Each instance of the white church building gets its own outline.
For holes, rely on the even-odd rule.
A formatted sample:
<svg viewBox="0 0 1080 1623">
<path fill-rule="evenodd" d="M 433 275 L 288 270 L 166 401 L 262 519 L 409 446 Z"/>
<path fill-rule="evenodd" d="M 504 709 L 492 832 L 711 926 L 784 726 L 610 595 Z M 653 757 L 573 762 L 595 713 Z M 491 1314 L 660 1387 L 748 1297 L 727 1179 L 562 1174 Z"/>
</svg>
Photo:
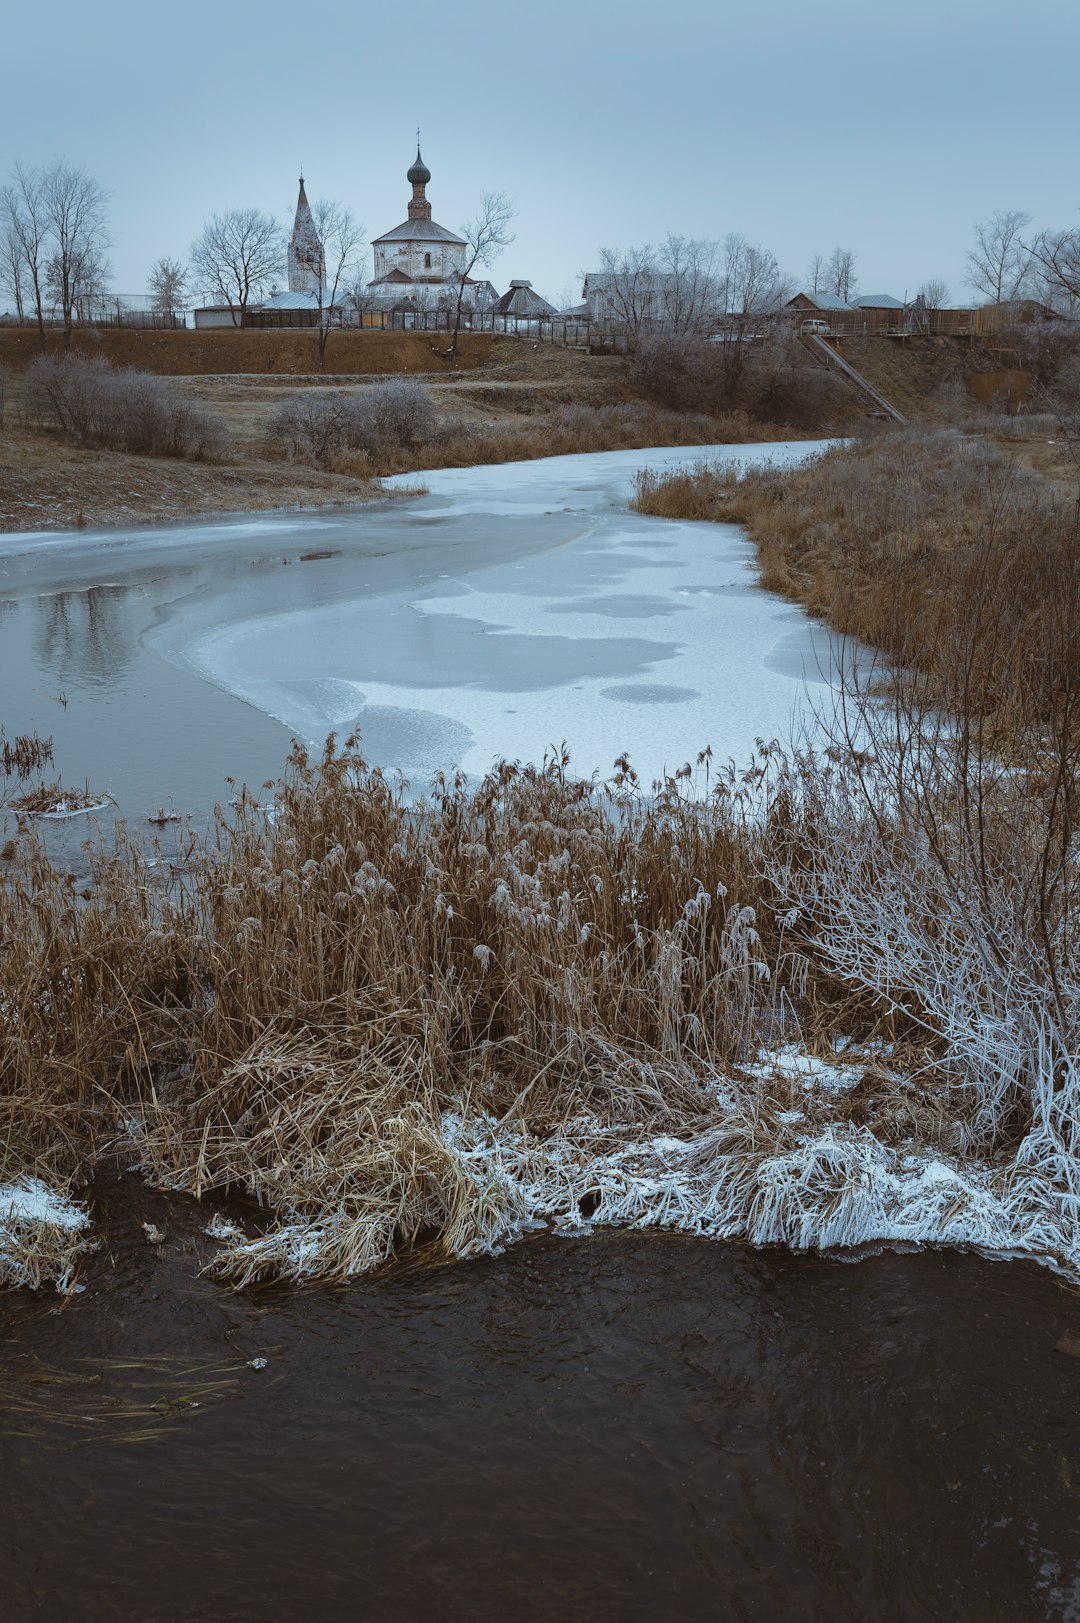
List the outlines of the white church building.
<svg viewBox="0 0 1080 1623">
<path fill-rule="evenodd" d="M 405 176 L 413 189 L 405 221 L 373 241 L 374 277 L 367 287 L 371 309 L 390 310 L 400 308 L 427 309 L 455 305 L 468 254 L 468 246 L 464 239 L 433 220 L 431 206 L 425 192 L 432 175 L 423 161 L 418 144 L 416 159 Z M 494 304 L 498 296 L 491 282 L 466 277 L 464 307 L 483 310 Z"/>
<path fill-rule="evenodd" d="M 286 257 L 287 289 L 275 289 L 261 303 L 248 306 L 243 324 L 256 327 L 315 327 L 334 296 L 333 319 L 345 325 L 363 324 L 365 311 L 393 315 L 392 325 L 409 325 L 411 316 L 422 311 L 455 308 L 469 251 L 466 240 L 434 221 L 425 188 L 432 177 L 417 147 L 416 159 L 406 173 L 413 192 L 404 222 L 373 241 L 374 275 L 360 294 L 351 288 L 328 286 L 324 252 L 301 174 L 298 198 Z M 463 310 L 490 310 L 499 297 L 490 281 L 465 277 Z M 237 310 L 229 306 L 208 305 L 195 310 L 195 327 L 241 325 Z"/>
</svg>

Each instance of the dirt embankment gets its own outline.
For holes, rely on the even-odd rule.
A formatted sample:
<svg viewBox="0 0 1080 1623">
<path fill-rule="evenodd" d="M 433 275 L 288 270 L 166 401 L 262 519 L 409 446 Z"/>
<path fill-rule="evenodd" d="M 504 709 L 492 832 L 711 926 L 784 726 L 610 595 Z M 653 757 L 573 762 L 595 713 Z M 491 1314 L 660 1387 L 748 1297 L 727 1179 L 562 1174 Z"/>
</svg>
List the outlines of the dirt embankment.
<svg viewBox="0 0 1080 1623">
<path fill-rule="evenodd" d="M 1003 353 L 964 339 L 941 337 L 898 340 L 879 338 L 845 339 L 839 345 L 841 355 L 913 423 L 930 424 L 954 420 L 982 406 L 1012 409 L 1030 390 L 1030 378 L 1003 364 Z"/>
<path fill-rule="evenodd" d="M 188 462 L 66 446 L 44 436 L 18 431 L 10 435 L 0 432 L 0 532 L 103 527 L 112 524 L 148 525 L 226 513 L 358 504 L 382 493 L 366 479 L 329 474 L 291 464 L 243 459 L 226 465 Z"/>
<path fill-rule="evenodd" d="M 162 375 L 265 374 L 292 376 L 319 373 L 318 336 L 314 330 L 165 330 L 113 329 L 78 329 L 72 342 L 76 352 L 101 356 L 117 366 L 131 366 Z M 344 331 L 332 333 L 326 348 L 326 372 L 347 376 L 457 371 L 486 365 L 499 341 L 488 334 L 461 334 L 457 362 L 446 354 L 449 340 L 444 333 Z M 40 351 L 36 328 L 0 329 L 0 363 L 21 371 Z M 47 345 L 50 353 L 62 353 L 62 336 L 50 332 Z"/>
<path fill-rule="evenodd" d="M 0 531 L 162 522 L 229 512 L 356 504 L 380 492 L 363 474 L 329 472 L 267 457 L 267 429 L 288 393 L 362 388 L 389 374 L 410 373 L 429 388 L 442 422 L 453 419 L 481 437 L 488 430 L 527 428 L 541 446 L 545 420 L 567 404 L 601 405 L 625 398 L 626 361 L 507 338 L 465 334 L 458 367 L 432 351 L 432 343 L 443 345 L 443 335 L 375 332 L 333 334 L 327 352 L 327 372 L 318 372 L 317 336 L 309 332 L 194 332 L 110 331 L 76 337 L 79 351 L 172 377 L 178 391 L 222 417 L 231 447 L 223 462 L 197 463 L 69 446 L 22 423 L 20 395 L 24 367 L 39 352 L 35 331 L 0 330 L 0 364 L 9 368 L 9 383 L 0 430 Z"/>
</svg>

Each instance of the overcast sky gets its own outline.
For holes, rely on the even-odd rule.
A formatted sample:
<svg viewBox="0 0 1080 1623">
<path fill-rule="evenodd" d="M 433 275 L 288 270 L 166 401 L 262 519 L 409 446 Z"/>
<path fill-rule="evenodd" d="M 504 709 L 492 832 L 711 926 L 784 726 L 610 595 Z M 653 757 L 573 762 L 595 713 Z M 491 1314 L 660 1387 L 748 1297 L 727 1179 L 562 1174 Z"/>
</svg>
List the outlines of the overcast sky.
<svg viewBox="0 0 1080 1623">
<path fill-rule="evenodd" d="M 0 37 L 0 172 L 64 156 L 93 174 L 111 193 L 113 290 L 145 292 L 149 266 L 162 254 L 184 258 L 207 214 L 254 205 L 291 221 L 301 164 L 310 196 L 341 199 L 364 221 L 369 239 L 404 220 L 418 124 L 435 220 L 458 230 L 486 190 L 505 190 L 517 207 L 516 238 L 490 272 L 501 292 L 513 277 L 528 277 L 547 297 L 580 296 L 580 273 L 596 265 L 598 249 L 656 242 L 669 232 L 716 239 L 733 230 L 772 249 L 797 282 L 815 251 L 852 247 L 863 292 L 913 293 L 927 277 L 944 277 L 956 303 L 967 297 L 964 257 L 974 222 L 1001 208 L 1024 208 L 1038 227 L 1080 225 L 1076 114 L 1080 8 L 1075 0 L 911 0 L 887 8 L 862 0 L 782 0 L 738 6 L 715 0 L 556 0 L 516 8 L 485 4 L 359 6 L 352 0 L 231 7 L 204 1 L 158 12 L 141 0 L 58 1 L 48 8 L 12 7 Z"/>
</svg>

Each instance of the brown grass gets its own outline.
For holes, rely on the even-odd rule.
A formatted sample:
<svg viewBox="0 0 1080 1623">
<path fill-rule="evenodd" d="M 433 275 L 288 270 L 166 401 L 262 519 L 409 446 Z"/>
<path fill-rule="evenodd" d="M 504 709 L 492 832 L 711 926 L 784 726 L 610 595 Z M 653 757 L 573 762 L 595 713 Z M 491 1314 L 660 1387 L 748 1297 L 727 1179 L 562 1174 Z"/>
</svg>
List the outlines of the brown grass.
<svg viewBox="0 0 1080 1623">
<path fill-rule="evenodd" d="M 720 519 L 745 524 L 758 548 L 762 585 L 797 601 L 842 633 L 856 637 L 927 676 L 926 699 L 986 715 L 1033 701 L 1045 720 L 1069 666 L 1068 687 L 1080 673 L 1080 644 L 1070 625 L 1079 585 L 1076 496 L 1028 471 L 994 443 L 948 431 L 908 430 L 837 446 L 795 469 L 755 468 L 742 472 L 706 466 L 667 478 L 642 474 L 634 501 L 639 510 L 671 517 Z M 1042 699 L 1033 700 L 1033 685 L 1042 683 Z M 960 667 L 955 654 L 962 645 L 967 652 Z M 977 634 L 966 638 L 974 616 Z M 1027 674 L 1018 687 L 1017 668 Z"/>
<path fill-rule="evenodd" d="M 314 765 L 296 751 L 271 822 L 247 800 L 208 851 L 184 835 L 178 863 L 153 867 L 133 839 L 96 859 L 93 884 L 80 894 L 25 836 L 0 897 L 0 1180 L 33 1172 L 55 1183 L 85 1174 L 108 1144 L 130 1142 L 156 1179 L 199 1195 L 226 1185 L 247 1187 L 286 1224 L 335 1220 L 317 1259 L 300 1266 L 280 1238 L 272 1257 L 232 1259 L 237 1271 L 357 1273 L 424 1237 L 460 1253 L 504 1212 L 508 1192 L 470 1183 L 448 1141 L 447 1116 L 499 1122 L 539 1142 L 580 1117 L 626 1134 L 687 1132 L 716 1115 L 716 1077 L 754 1056 L 761 1019 L 772 1026 L 786 994 L 765 966 L 782 958 L 739 788 L 729 775 L 707 801 L 687 802 L 675 782 L 646 802 L 624 763 L 609 791 L 570 778 L 564 758 L 533 770 L 504 765 L 476 788 L 444 783 L 418 808 L 349 749 Z"/>
<path fill-rule="evenodd" d="M 382 445 L 369 452 L 340 452 L 329 464 L 336 471 L 355 476 L 383 477 L 407 471 L 494 464 L 552 456 L 655 446 L 758 442 L 776 438 L 783 432 L 774 425 L 757 422 L 742 413 L 730 413 L 718 418 L 667 411 L 629 403 L 604 406 L 566 405 L 547 415 L 520 422 L 481 424 L 445 420 L 436 434 L 418 447 Z"/>
</svg>

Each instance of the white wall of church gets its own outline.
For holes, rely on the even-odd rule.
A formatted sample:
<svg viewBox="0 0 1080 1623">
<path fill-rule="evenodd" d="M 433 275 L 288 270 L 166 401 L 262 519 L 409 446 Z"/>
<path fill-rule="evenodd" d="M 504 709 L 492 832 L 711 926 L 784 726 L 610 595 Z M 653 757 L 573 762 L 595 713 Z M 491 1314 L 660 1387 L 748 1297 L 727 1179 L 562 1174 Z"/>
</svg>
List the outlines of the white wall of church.
<svg viewBox="0 0 1080 1623">
<path fill-rule="evenodd" d="M 424 242 L 400 242 L 374 246 L 375 277 L 380 278 L 396 268 L 411 279 L 432 277 L 444 279 L 459 274 L 463 263 L 464 249 L 459 245 L 428 241 Z"/>
</svg>

